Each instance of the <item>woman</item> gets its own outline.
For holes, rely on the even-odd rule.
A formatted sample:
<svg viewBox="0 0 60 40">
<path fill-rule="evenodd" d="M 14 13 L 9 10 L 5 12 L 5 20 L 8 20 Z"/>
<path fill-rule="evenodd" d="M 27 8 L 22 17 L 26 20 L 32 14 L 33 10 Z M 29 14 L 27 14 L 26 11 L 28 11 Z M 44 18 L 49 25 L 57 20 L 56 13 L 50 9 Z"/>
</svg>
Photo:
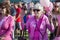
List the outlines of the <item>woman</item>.
<svg viewBox="0 0 60 40">
<path fill-rule="evenodd" d="M 52 11 L 53 22 L 55 30 L 54 29 L 54 33 L 51 33 L 50 36 L 50 40 L 53 40 L 55 38 L 58 26 L 57 23 L 58 23 L 57 20 L 58 8 L 58 6 L 56 5 L 54 5 L 54 9 Z"/>
<path fill-rule="evenodd" d="M 34 13 L 33 8 L 32 6 L 29 10 L 27 18 L 28 19 L 32 16 L 34 16 Z"/>
<path fill-rule="evenodd" d="M 36 4 L 34 7 L 34 11 L 35 15 L 33 17 L 29 18 L 26 24 L 27 28 L 26 26 L 27 30 L 28 28 L 29 40 L 48 40 L 47 28 L 48 29 L 52 32 L 54 31 L 54 26 L 52 22 L 52 18 L 49 23 L 48 17 L 43 14 L 43 8 L 40 4 Z"/>
<path fill-rule="evenodd" d="M 16 11 L 16 30 L 19 35 L 19 32 L 18 31 L 22 30 L 21 25 L 21 7 L 20 9 L 19 5 L 15 5 Z"/>
<path fill-rule="evenodd" d="M 58 13 L 56 15 L 58 27 L 57 26 L 57 31 L 56 36 L 54 40 L 60 40 L 60 14 L 59 10 L 60 10 L 58 6 L 58 11 L 57 9 Z"/>
<path fill-rule="evenodd" d="M 13 17 L 9 14 L 10 12 L 9 7 L 8 9 L 5 5 L 4 6 L 1 2 L 0 7 L 1 5 L 0 10 L 0 39 L 3 40 L 12 40 L 12 33 L 14 29 L 14 21 Z"/>
</svg>

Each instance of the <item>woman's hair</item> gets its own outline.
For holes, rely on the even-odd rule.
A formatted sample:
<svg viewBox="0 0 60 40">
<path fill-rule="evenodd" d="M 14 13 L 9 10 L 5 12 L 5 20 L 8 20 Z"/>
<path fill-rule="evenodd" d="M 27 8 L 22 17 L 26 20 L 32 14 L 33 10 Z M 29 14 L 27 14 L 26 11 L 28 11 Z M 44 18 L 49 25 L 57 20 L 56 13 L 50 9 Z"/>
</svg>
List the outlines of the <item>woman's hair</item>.
<svg viewBox="0 0 60 40">
<path fill-rule="evenodd" d="M 6 15 L 10 14 L 10 6 L 7 2 L 5 3 L 4 4 L 4 5 L 6 9 Z"/>
<path fill-rule="evenodd" d="M 5 12 L 6 15 L 10 14 L 10 5 L 9 7 L 8 3 L 0 3 L 0 8 L 2 9 L 6 8 L 6 14 Z"/>
<path fill-rule="evenodd" d="M 10 14 L 10 9 L 9 8 L 7 9 L 6 7 L 6 15 Z"/>
</svg>

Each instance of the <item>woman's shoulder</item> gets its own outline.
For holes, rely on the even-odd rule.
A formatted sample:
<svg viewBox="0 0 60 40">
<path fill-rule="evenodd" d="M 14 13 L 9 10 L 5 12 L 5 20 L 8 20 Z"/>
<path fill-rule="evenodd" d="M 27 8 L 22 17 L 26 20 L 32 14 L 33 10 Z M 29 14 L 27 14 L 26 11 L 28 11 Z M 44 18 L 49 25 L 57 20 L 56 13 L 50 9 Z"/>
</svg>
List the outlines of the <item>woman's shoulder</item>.
<svg viewBox="0 0 60 40">
<path fill-rule="evenodd" d="M 14 19 L 13 16 L 9 15 L 8 16 L 7 18 L 10 20 L 13 20 Z"/>
<path fill-rule="evenodd" d="M 49 18 L 45 15 L 44 14 L 43 19 L 47 19 Z"/>
</svg>

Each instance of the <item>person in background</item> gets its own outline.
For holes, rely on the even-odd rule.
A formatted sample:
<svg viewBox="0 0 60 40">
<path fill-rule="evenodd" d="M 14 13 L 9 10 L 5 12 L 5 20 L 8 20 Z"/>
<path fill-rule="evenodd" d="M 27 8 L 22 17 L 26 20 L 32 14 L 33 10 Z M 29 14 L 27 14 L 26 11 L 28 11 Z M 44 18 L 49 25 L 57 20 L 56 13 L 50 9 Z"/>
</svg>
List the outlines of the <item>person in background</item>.
<svg viewBox="0 0 60 40">
<path fill-rule="evenodd" d="M 20 7 L 18 6 L 20 5 L 15 5 L 16 9 L 16 30 L 17 32 L 21 30 L 22 30 L 21 23 L 21 11 L 22 11 Z M 18 32 L 18 34 L 19 34 L 19 33 Z"/>
<path fill-rule="evenodd" d="M 54 10 L 53 8 L 52 13 L 53 23 L 55 28 L 54 32 L 50 34 L 50 40 L 53 40 L 56 36 L 57 32 L 56 34 L 58 26 L 57 14 L 59 13 L 58 10 L 59 9 L 57 4 L 55 2 L 54 6 Z"/>
<path fill-rule="evenodd" d="M 11 14 L 9 15 L 13 16 L 14 20 L 17 18 L 16 17 L 16 10 L 13 3 L 12 5 L 11 3 L 10 10 Z M 14 40 L 14 31 L 13 33 L 13 40 Z M 14 30 L 15 32 L 15 28 L 14 26 Z M 14 21 L 14 22 L 15 22 L 15 21 Z"/>
<path fill-rule="evenodd" d="M 54 7 L 53 3 L 51 1 L 48 8 L 48 6 L 46 7 L 44 7 L 45 14 L 49 19 L 50 21 L 50 17 L 54 16 L 52 15 L 52 11 Z M 51 40 L 53 39 L 55 35 L 54 36 L 54 32 L 52 33 L 48 30 L 47 29 L 48 35 L 50 39 Z M 52 19 L 53 21 L 53 18 Z"/>
<path fill-rule="evenodd" d="M 34 13 L 35 15 L 33 17 L 29 18 L 27 22 L 26 23 L 26 27 L 28 30 L 29 40 L 48 40 L 48 38 L 47 29 L 49 29 L 52 33 L 54 30 L 54 26 L 52 21 L 52 17 L 50 20 L 50 22 L 47 16 L 45 15 L 44 15 L 43 11 L 43 7 L 39 4 L 35 4 L 34 9 Z"/>
<path fill-rule="evenodd" d="M 23 33 L 22 33 L 22 36 L 26 35 L 26 21 L 27 21 L 27 9 L 26 6 L 22 7 L 22 13 L 21 13 L 21 16 L 22 16 L 21 18 L 22 18 L 22 22 L 21 25 L 23 25 L 24 24 L 24 27 L 22 26 L 22 31 Z M 23 29 L 24 28 L 24 29 Z"/>
<path fill-rule="evenodd" d="M 57 24 L 58 25 L 57 27 L 56 38 L 55 36 L 54 40 L 60 40 L 60 14 L 59 9 L 60 11 L 59 7 L 59 5 L 56 10 L 57 14 L 56 12 Z"/>
<path fill-rule="evenodd" d="M 16 14 L 16 10 L 13 3 L 12 5 L 11 3 L 11 7 L 10 11 L 11 9 L 11 14 L 14 18 L 15 19 Z"/>
<path fill-rule="evenodd" d="M 34 3 L 33 2 L 29 2 L 31 3 L 28 3 L 27 9 L 31 9 L 29 8 L 34 7 Z"/>
<path fill-rule="evenodd" d="M 14 4 L 11 5 L 10 0 L 4 0 L 3 2 L 4 2 L 4 3 L 8 9 L 8 5 L 10 10 L 10 14 L 14 19 L 15 20 L 15 16 L 16 16 L 16 9 L 15 9 Z M 13 40 L 14 40 L 14 32 L 15 30 L 13 31 L 12 35 L 13 34 L 12 37 L 13 37 Z M 14 29 L 15 29 L 15 26 Z M 14 21 L 15 22 L 15 21 Z M 15 24 L 15 23 L 14 23 Z"/>
<path fill-rule="evenodd" d="M 6 5 L 2 3 L 0 5 L 0 40 L 13 40 L 12 34 L 14 29 L 14 19 L 13 18 L 10 14 L 10 10 L 8 5 L 6 3 Z"/>
<path fill-rule="evenodd" d="M 34 3 L 33 2 L 29 3 L 28 7 L 29 5 L 29 9 L 27 10 L 29 10 L 27 14 L 28 14 L 27 19 L 27 21 L 29 17 L 30 18 L 32 16 L 34 16 L 34 10 L 33 12 Z"/>
<path fill-rule="evenodd" d="M 19 2 L 19 5 L 22 9 L 22 2 Z"/>
<path fill-rule="evenodd" d="M 34 14 L 33 7 L 32 6 L 29 10 L 28 14 L 28 18 L 32 17 L 30 16 L 34 16 Z"/>
</svg>

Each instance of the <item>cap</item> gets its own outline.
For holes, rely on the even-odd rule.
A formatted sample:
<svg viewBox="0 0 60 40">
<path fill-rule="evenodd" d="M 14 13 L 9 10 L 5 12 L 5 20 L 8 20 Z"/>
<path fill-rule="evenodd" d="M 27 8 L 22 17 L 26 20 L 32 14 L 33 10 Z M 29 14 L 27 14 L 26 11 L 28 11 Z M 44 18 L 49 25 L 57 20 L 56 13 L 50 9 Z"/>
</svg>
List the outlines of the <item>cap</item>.
<svg viewBox="0 0 60 40">
<path fill-rule="evenodd" d="M 34 5 L 34 9 L 40 9 L 38 10 L 43 11 L 43 6 L 40 4 L 38 3 Z"/>
</svg>

